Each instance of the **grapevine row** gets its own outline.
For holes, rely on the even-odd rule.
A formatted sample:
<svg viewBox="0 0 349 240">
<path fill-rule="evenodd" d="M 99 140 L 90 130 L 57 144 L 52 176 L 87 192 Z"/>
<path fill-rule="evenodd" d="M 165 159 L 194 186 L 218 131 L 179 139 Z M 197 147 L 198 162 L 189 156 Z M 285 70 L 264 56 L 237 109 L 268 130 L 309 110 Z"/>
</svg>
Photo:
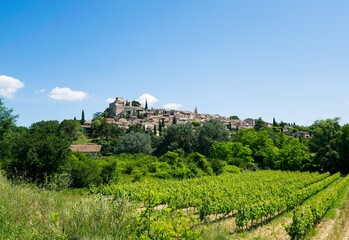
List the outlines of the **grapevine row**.
<svg viewBox="0 0 349 240">
<path fill-rule="evenodd" d="M 320 175 L 302 179 L 301 174 L 295 175 L 296 179 L 290 176 L 284 175 L 285 179 L 280 179 L 276 182 L 269 182 L 262 187 L 256 188 L 253 187 L 253 181 L 251 181 L 249 185 L 239 189 L 239 191 L 231 187 L 223 191 L 215 192 L 208 192 L 205 197 L 202 205 L 200 209 L 200 217 L 202 220 L 205 216 L 215 214 L 228 214 L 234 210 L 238 211 L 238 210 L 246 207 L 255 205 L 259 203 L 268 201 L 271 199 L 280 198 L 280 196 L 288 196 L 290 192 L 295 192 L 316 182 L 326 179 L 329 175 L 328 173 Z"/>
<path fill-rule="evenodd" d="M 349 187 L 349 183 L 349 175 L 344 178 L 333 184 L 324 190 L 313 196 L 306 204 L 302 205 L 295 210 L 293 216 L 292 224 L 286 228 L 289 235 L 294 239 L 298 239 L 303 237 L 306 233 L 308 229 L 318 223 L 324 215 L 329 208 L 333 206 L 334 203 L 342 192 Z"/>
<path fill-rule="evenodd" d="M 129 184 L 119 185 L 104 186 L 94 190 L 95 192 L 107 195 L 113 194 L 115 198 L 126 196 L 130 199 L 136 202 L 144 202 L 150 200 L 147 198 L 151 195 L 151 202 L 155 205 L 159 205 L 163 204 L 173 209 L 179 209 L 192 207 L 199 211 L 201 219 L 213 214 L 222 214 L 229 215 L 233 212 L 237 212 L 244 205 L 252 205 L 285 195 L 311 185 L 326 178 L 329 174 L 308 173 L 273 171 L 261 171 L 257 172 L 250 172 L 239 174 L 226 174 L 217 177 L 213 176 L 179 181 L 173 180 L 148 181 Z"/>
<path fill-rule="evenodd" d="M 248 223 L 252 226 L 254 222 L 259 221 L 273 217 L 277 214 L 286 210 L 293 208 L 298 205 L 311 196 L 319 192 L 324 189 L 341 176 L 337 173 L 318 182 L 303 188 L 296 189 L 291 192 L 285 192 L 278 196 L 272 197 L 263 201 L 255 202 L 248 202 L 242 205 L 241 206 L 236 216 L 236 225 L 240 228 L 247 227 Z"/>
</svg>

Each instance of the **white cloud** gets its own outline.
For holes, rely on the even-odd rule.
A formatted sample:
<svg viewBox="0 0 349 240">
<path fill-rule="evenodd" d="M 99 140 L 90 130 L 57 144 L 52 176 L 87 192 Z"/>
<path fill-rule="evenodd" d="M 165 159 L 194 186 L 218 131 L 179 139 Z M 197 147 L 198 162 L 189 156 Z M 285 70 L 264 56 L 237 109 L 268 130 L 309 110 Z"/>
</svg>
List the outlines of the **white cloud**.
<svg viewBox="0 0 349 240">
<path fill-rule="evenodd" d="M 155 97 L 149 94 L 150 93 L 146 93 L 142 95 L 136 100 L 139 102 L 144 106 L 145 105 L 145 101 L 147 101 L 149 107 L 150 106 L 151 106 L 156 103 L 160 101 Z"/>
<path fill-rule="evenodd" d="M 164 105 L 164 107 L 165 109 L 176 110 L 182 107 L 182 104 L 178 103 L 168 103 Z"/>
<path fill-rule="evenodd" d="M 51 90 L 48 96 L 53 99 L 58 100 L 78 101 L 81 101 L 87 98 L 88 96 L 89 95 L 85 92 L 79 91 L 74 91 L 69 88 L 65 88 L 55 87 L 55 88 Z"/>
<path fill-rule="evenodd" d="M 17 91 L 19 89 L 24 87 L 24 83 L 19 80 L 9 76 L 4 75 L 0 75 L 0 96 L 3 97 L 10 99 L 14 98 Z"/>
<path fill-rule="evenodd" d="M 108 104 L 114 102 L 115 100 L 115 98 L 108 98 L 106 101 Z"/>
</svg>

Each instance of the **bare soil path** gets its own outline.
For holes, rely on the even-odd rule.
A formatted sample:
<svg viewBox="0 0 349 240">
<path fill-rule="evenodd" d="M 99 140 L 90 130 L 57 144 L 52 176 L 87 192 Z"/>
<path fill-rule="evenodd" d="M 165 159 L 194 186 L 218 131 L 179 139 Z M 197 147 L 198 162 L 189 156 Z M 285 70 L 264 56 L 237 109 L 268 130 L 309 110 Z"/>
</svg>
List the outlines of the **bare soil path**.
<svg viewBox="0 0 349 240">
<path fill-rule="evenodd" d="M 322 237 L 326 234 L 323 234 L 321 230 L 321 226 L 319 224 L 319 238 L 318 236 L 313 239 L 320 240 L 349 240 L 349 199 L 346 199 L 344 203 L 342 208 L 338 210 L 338 214 L 336 218 L 336 219 L 329 221 L 324 221 L 323 224 L 333 225 L 332 226 L 332 230 L 326 237 Z"/>
</svg>

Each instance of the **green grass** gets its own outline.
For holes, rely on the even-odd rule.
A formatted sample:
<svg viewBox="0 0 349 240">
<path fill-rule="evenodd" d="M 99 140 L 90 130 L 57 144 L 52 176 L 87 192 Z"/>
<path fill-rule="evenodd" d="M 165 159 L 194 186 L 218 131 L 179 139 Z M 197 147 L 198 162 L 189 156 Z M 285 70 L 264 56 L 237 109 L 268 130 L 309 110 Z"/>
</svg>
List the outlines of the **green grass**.
<svg viewBox="0 0 349 240">
<path fill-rule="evenodd" d="M 231 239 L 231 237 L 228 230 L 224 227 L 218 224 L 211 224 L 213 225 L 208 225 L 208 227 L 206 231 L 204 233 L 204 239 L 221 240 L 226 240 Z"/>
<path fill-rule="evenodd" d="M 332 208 L 330 209 L 326 212 L 326 213 L 323 218 L 323 220 L 334 219 L 337 217 L 337 213 L 336 209 Z"/>
<path fill-rule="evenodd" d="M 127 239 L 128 235 L 134 219 L 131 213 L 135 211 L 126 199 L 116 201 L 112 201 L 98 196 L 90 197 L 84 197 L 74 194 L 67 194 L 67 192 L 56 192 L 38 189 L 34 186 L 26 184 L 11 184 L 0 174 L 0 239 L 72 239 Z"/>
<path fill-rule="evenodd" d="M 263 240 L 263 238 L 259 236 L 260 237 L 256 237 L 252 239 L 254 240 Z"/>
<path fill-rule="evenodd" d="M 348 198 L 348 191 L 343 191 L 343 192 L 337 199 L 334 204 L 332 208 L 329 209 L 326 213 L 323 218 L 323 220 L 332 219 L 334 219 L 338 217 L 337 209 L 342 209 L 344 205 L 344 201 Z"/>
<path fill-rule="evenodd" d="M 93 139 L 87 137 L 83 134 L 82 133 L 80 137 L 79 135 L 79 138 L 72 143 L 74 144 L 91 144 L 93 140 Z"/>
</svg>

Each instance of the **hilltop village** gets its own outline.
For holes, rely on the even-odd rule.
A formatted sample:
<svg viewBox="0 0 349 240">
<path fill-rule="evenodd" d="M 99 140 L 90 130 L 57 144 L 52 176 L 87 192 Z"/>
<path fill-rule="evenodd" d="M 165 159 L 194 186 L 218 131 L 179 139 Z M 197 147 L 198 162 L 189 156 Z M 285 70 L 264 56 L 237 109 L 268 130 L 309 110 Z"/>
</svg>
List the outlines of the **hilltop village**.
<svg viewBox="0 0 349 240">
<path fill-rule="evenodd" d="M 115 124 L 120 127 L 127 129 L 133 126 L 141 127 L 148 132 L 154 132 L 158 135 L 160 131 L 174 124 L 184 124 L 189 122 L 198 126 L 212 119 L 221 120 L 227 127 L 227 129 L 237 131 L 241 129 L 254 129 L 256 124 L 257 119 L 248 118 L 241 120 L 236 117 L 227 117 L 217 114 L 199 114 L 197 106 L 194 111 L 194 112 L 186 110 L 157 109 L 151 108 L 149 109 L 146 102 L 144 107 L 137 101 L 129 101 L 121 97 L 116 97 L 114 101 L 109 104 L 109 106 L 103 115 L 107 123 Z M 288 136 L 308 138 L 310 137 L 309 132 L 300 130 L 294 131 L 294 125 L 288 124 L 284 124 L 281 130 L 283 132 Z M 92 127 L 92 122 L 88 121 L 83 126 L 84 132 L 89 132 Z M 274 123 L 267 123 L 269 122 L 263 122 L 267 128 L 272 128 Z"/>
<path fill-rule="evenodd" d="M 146 102 L 144 108 L 139 102 L 135 101 L 130 102 L 121 97 L 117 97 L 114 102 L 109 104 L 109 116 L 106 120 L 110 123 L 114 123 L 121 127 L 128 128 L 133 125 L 141 125 L 145 129 L 151 131 L 155 128 L 159 128 L 160 123 L 166 128 L 174 123 L 179 124 L 184 124 L 189 122 L 201 124 L 212 119 L 217 119 L 225 123 L 228 129 L 237 129 L 254 128 L 255 124 L 255 120 L 251 118 L 243 119 L 245 120 L 232 119 L 216 114 L 200 114 L 197 107 L 194 112 L 185 110 L 154 109 L 152 108 L 149 109 Z M 272 127 L 272 124 L 268 124 L 268 127 Z"/>
</svg>

